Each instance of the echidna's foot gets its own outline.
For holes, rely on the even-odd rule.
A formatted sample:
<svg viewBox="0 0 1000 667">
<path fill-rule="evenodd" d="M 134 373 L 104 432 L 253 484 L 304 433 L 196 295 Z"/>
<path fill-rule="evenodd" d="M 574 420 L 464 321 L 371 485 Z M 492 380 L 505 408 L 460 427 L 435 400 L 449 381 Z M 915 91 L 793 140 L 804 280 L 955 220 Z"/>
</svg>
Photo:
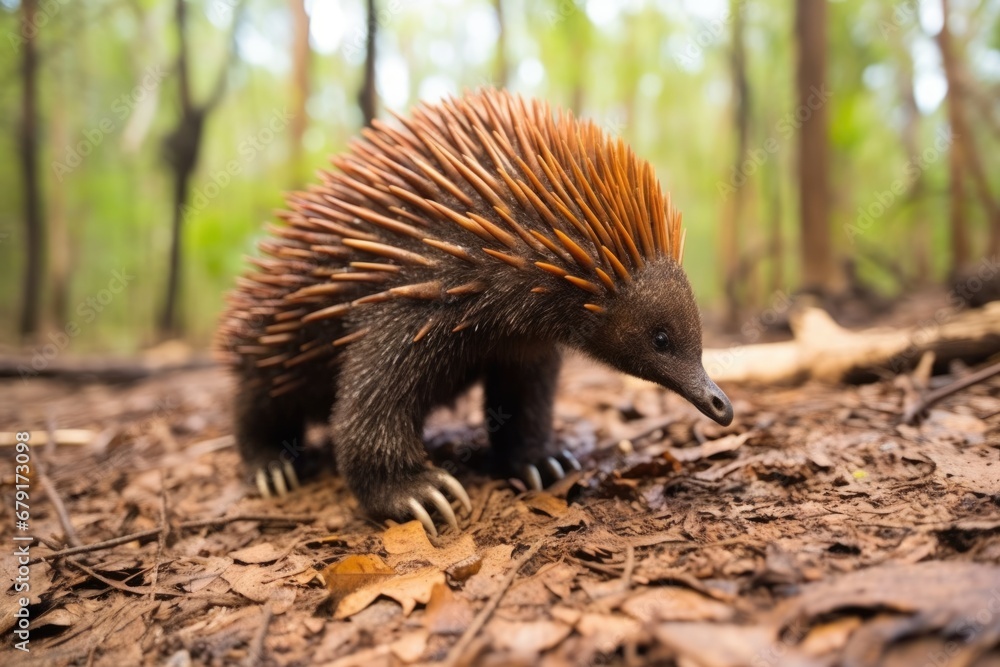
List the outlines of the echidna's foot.
<svg viewBox="0 0 1000 667">
<path fill-rule="evenodd" d="M 463 486 L 451 475 L 439 469 L 428 469 L 421 472 L 405 484 L 396 483 L 385 485 L 392 488 L 371 491 L 363 502 L 372 514 L 388 517 L 399 521 L 418 520 L 429 534 L 436 537 L 438 532 L 428 509 L 437 511 L 451 529 L 458 531 L 457 519 L 451 504 L 443 491 L 447 491 L 454 499 L 458 500 L 467 513 L 471 513 L 471 501 Z"/>
<path fill-rule="evenodd" d="M 298 476 L 292 463 L 287 461 L 272 461 L 268 464 L 257 467 L 253 474 L 253 482 L 262 498 L 284 497 L 291 491 L 300 487 Z"/>
<path fill-rule="evenodd" d="M 575 471 L 581 470 L 581 465 L 573 454 L 567 450 L 563 450 L 554 456 L 546 456 L 533 463 L 524 464 L 520 472 L 520 476 L 530 490 L 540 490 L 564 478 L 568 470 Z"/>
</svg>

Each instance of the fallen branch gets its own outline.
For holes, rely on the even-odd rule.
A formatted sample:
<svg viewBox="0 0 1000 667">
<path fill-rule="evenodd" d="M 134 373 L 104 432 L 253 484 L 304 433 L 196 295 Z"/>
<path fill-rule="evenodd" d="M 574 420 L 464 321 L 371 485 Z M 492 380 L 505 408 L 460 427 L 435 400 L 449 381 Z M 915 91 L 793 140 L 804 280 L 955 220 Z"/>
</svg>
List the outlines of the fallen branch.
<svg viewBox="0 0 1000 667">
<path fill-rule="evenodd" d="M 954 359 L 978 360 L 1000 351 L 1000 301 L 975 310 L 939 313 L 933 320 L 920 326 L 901 329 L 873 329 L 857 332 L 845 329 L 836 324 L 825 311 L 813 308 L 806 309 L 791 319 L 794 341 L 705 350 L 703 359 L 710 376 L 718 382 L 777 384 L 801 382 L 810 379 L 838 382 L 857 372 L 873 373 L 878 369 L 889 369 L 897 373 L 912 368 L 926 352 L 933 352 L 939 363 L 945 364 Z"/>
</svg>

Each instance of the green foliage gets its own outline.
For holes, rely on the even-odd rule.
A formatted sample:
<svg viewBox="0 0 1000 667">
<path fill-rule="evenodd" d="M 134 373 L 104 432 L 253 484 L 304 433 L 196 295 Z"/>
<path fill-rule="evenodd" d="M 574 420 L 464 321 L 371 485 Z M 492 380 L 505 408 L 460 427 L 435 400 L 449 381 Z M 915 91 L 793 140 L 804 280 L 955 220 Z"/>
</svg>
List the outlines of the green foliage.
<svg viewBox="0 0 1000 667">
<path fill-rule="evenodd" d="M 744 0 L 747 59 L 751 116 L 746 173 L 733 173 L 735 141 L 731 104 L 731 22 L 726 1 L 504 0 L 506 55 L 511 88 L 574 109 L 628 140 L 640 155 L 652 161 L 688 225 L 686 264 L 701 301 L 710 308 L 722 289 L 717 231 L 727 204 L 726 188 L 739 181 L 746 204 L 741 248 L 758 265 L 754 280 L 765 280 L 781 265 L 786 292 L 796 288 L 796 143 L 788 123 L 796 111 L 793 4 L 783 0 Z M 126 267 L 136 278 L 73 339 L 74 351 L 135 349 L 155 341 L 154 320 L 165 291 L 172 182 L 162 157 L 163 139 L 175 128 L 179 110 L 173 1 L 57 3 L 36 37 L 43 61 L 40 79 L 41 178 L 49 230 L 45 309 L 47 329 L 59 330 L 80 317 L 78 308 L 106 288 L 112 272 Z M 292 165 L 287 122 L 279 122 L 291 96 L 290 23 L 286 1 L 246 1 L 224 99 L 209 117 L 185 215 L 181 313 L 188 337 L 197 345 L 208 342 L 224 297 L 285 191 L 298 186 L 357 133 L 361 119 L 356 100 L 363 68 L 364 2 L 311 3 L 325 22 L 314 22 L 309 122 L 300 163 Z M 943 153 L 921 165 L 923 189 L 919 196 L 901 196 L 856 239 L 848 231 L 881 193 L 906 176 L 909 157 L 903 144 L 899 79 L 919 61 L 915 80 L 923 93 L 934 83 L 933 41 L 915 13 L 872 0 L 846 0 L 829 4 L 829 108 L 834 244 L 844 256 L 874 250 L 894 256 L 912 277 L 915 264 L 897 249 L 910 247 L 917 222 L 927 220 L 937 277 L 947 268 L 947 158 Z M 384 106 L 402 112 L 421 97 L 477 87 L 497 80 L 493 0 L 379 0 L 379 92 Z M 14 341 L 23 265 L 21 172 L 17 157 L 21 101 L 16 38 L 0 67 L 0 207 L 0 340 Z M 227 60 L 234 0 L 187 0 L 195 102 L 206 100 Z M 969 55 L 970 68 L 995 117 L 972 113 L 977 139 L 995 148 L 1000 50 L 1000 2 L 986 2 L 957 37 Z M 921 107 L 918 143 L 930 148 L 947 121 L 939 99 Z M 0 33 L 17 36 L 23 29 L 16 0 L 0 1 Z M 55 313 L 54 261 L 64 262 L 68 291 L 65 312 Z M 886 292 L 900 288 L 891 274 L 865 259 L 860 270 Z M 969 206 L 977 248 L 985 237 L 985 223 L 970 187 Z M 770 256 L 771 224 L 778 216 L 785 255 Z M 982 148 L 988 175 L 998 174 L 997 150 Z"/>
</svg>

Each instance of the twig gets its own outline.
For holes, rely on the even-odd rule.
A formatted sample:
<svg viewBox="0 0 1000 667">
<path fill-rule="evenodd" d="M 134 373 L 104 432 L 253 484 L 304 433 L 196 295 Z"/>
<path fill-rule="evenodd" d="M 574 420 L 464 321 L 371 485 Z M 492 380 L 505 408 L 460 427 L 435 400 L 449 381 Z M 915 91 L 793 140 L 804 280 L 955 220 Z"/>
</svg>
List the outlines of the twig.
<svg viewBox="0 0 1000 667">
<path fill-rule="evenodd" d="M 651 435 L 658 430 L 665 429 L 677 421 L 676 416 L 670 416 L 653 419 L 632 433 L 623 437 L 615 438 L 610 438 L 598 444 L 596 448 L 598 451 L 612 447 L 623 440 L 627 440 L 633 443 Z"/>
<path fill-rule="evenodd" d="M 55 486 L 47 474 L 42 458 L 38 457 L 35 462 L 39 481 L 55 511 L 63 531 L 67 543 L 75 547 L 82 545 L 73 527 L 67 510 Z M 50 444 L 54 442 L 54 431 L 50 423 L 47 433 Z"/>
<path fill-rule="evenodd" d="M 485 624 L 516 577 L 519 571 L 538 551 L 546 540 L 542 539 L 533 545 L 516 561 L 498 589 L 455 644 L 451 648 L 444 662 L 445 665 L 452 666 L 456 665 L 470 644 Z"/>
<path fill-rule="evenodd" d="M 88 545 L 84 545 L 77 547 L 72 547 L 31 559 L 27 565 L 35 564 L 66 556 L 102 550 L 110 548 L 138 540 L 158 535 L 164 529 L 161 527 L 154 528 Z"/>
<path fill-rule="evenodd" d="M 177 527 L 181 529 L 189 529 L 214 526 L 220 526 L 239 521 L 250 521 L 280 523 L 310 523 L 315 521 L 318 517 L 311 515 L 279 515 L 257 514 L 239 514 L 236 515 L 195 520 L 181 522 Z"/>
<path fill-rule="evenodd" d="M 151 580 L 150 600 L 154 600 L 154 593 L 158 580 L 158 573 L 162 554 L 165 548 L 166 537 L 168 536 L 170 528 L 168 520 L 165 475 L 161 469 L 160 474 L 160 521 L 163 528 L 159 534 L 158 539 L 157 551 L 155 555 Z"/>
<path fill-rule="evenodd" d="M 627 544 L 626 551 L 626 557 L 623 572 L 621 578 L 621 592 L 627 592 L 631 586 L 635 563 L 635 551 L 632 544 Z"/>
<path fill-rule="evenodd" d="M 105 577 L 101 575 L 91 568 L 71 559 L 67 559 L 66 563 L 81 570 L 105 584 L 117 590 L 142 595 L 149 593 L 151 597 L 158 595 L 162 595 L 172 597 L 178 597 L 185 594 L 179 592 L 166 590 L 156 590 L 153 586 L 143 587 L 136 587 Z"/>
<path fill-rule="evenodd" d="M 273 616 L 273 612 L 269 603 L 264 605 L 263 610 L 263 618 L 250 647 L 245 663 L 247 667 L 254 667 L 262 662 L 264 643 L 270 622 Z"/>
<path fill-rule="evenodd" d="M 1000 374 L 1000 361 L 945 386 L 928 393 L 908 408 L 903 417 L 904 423 L 913 425 L 920 415 L 941 400 L 966 388 Z"/>
</svg>

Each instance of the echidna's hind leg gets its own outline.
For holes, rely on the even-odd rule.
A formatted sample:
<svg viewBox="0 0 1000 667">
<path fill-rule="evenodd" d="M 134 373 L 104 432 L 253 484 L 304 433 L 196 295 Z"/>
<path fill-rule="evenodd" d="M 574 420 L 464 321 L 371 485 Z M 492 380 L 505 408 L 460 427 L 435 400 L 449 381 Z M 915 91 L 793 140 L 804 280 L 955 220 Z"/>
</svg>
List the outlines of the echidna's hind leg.
<svg viewBox="0 0 1000 667">
<path fill-rule="evenodd" d="M 236 440 L 244 462 L 249 482 L 265 497 L 285 495 L 300 484 L 297 468 L 301 466 L 302 453 L 304 449 L 305 423 L 306 416 L 302 402 L 287 396 L 274 398 L 269 395 L 269 385 L 260 378 L 240 378 L 241 383 L 236 393 L 234 412 Z"/>
<path fill-rule="evenodd" d="M 485 425 L 490 437 L 494 472 L 498 475 L 520 477 L 530 488 L 537 489 L 564 477 L 567 469 L 579 469 L 579 464 L 570 451 L 560 449 L 553 436 L 552 427 L 554 397 L 561 363 L 559 351 L 553 347 L 496 361 L 488 368 L 485 385 Z"/>
</svg>

